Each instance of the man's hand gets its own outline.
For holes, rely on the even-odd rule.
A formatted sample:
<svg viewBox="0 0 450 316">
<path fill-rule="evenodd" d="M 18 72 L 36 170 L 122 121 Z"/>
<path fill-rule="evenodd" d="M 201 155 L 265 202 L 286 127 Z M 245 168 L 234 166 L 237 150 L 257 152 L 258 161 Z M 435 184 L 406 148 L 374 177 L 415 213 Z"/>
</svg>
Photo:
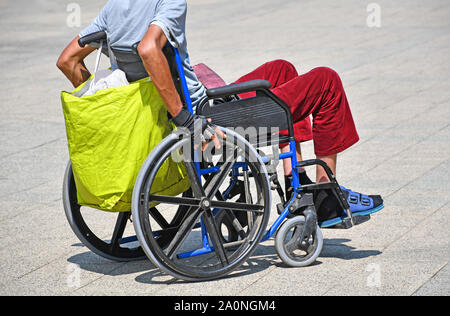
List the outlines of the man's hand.
<svg viewBox="0 0 450 316">
<path fill-rule="evenodd" d="M 176 126 L 181 127 L 187 128 L 191 134 L 193 138 L 201 137 L 202 146 L 202 150 L 205 150 L 210 141 L 213 141 L 216 148 L 220 149 L 221 146 L 219 138 L 224 139 L 227 137 L 219 128 L 212 124 L 211 119 L 207 119 L 204 117 L 198 115 L 192 114 L 188 111 L 186 109 L 182 109 L 179 114 L 172 119 L 172 120 Z"/>
<path fill-rule="evenodd" d="M 223 133 L 219 128 L 212 124 L 210 124 L 210 128 L 211 128 L 213 132 L 210 138 L 214 143 L 215 147 L 219 150 L 221 146 L 220 141 L 218 138 L 219 137 L 222 139 L 226 139 L 226 134 Z M 209 144 L 209 141 L 205 141 L 207 142 L 203 142 L 202 149 L 203 152 Z M 210 123 L 212 123 L 212 120 L 210 119 L 206 120 Z"/>
</svg>

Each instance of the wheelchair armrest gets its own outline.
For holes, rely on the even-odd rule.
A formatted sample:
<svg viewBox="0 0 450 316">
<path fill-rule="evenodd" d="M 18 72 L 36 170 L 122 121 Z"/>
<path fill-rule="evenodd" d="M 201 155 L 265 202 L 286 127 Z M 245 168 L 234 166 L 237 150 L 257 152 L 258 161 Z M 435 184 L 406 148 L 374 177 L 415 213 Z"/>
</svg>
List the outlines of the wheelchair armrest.
<svg viewBox="0 0 450 316">
<path fill-rule="evenodd" d="M 264 80 L 255 80 L 221 87 L 210 89 L 206 91 L 208 98 L 219 98 L 238 94 L 260 90 L 269 90 L 271 87 L 271 82 Z"/>
</svg>

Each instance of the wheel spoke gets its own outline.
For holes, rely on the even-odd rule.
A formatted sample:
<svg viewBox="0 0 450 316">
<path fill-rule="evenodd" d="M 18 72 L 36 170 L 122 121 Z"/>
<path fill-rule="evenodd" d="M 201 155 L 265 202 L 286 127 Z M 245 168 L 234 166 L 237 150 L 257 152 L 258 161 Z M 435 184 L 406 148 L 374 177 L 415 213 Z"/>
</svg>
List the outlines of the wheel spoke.
<svg viewBox="0 0 450 316">
<path fill-rule="evenodd" d="M 288 253 L 293 253 L 297 248 L 297 243 L 291 239 L 289 242 L 287 242 L 285 246 Z"/>
<path fill-rule="evenodd" d="M 248 170 L 244 171 L 244 185 L 245 197 L 246 203 L 251 204 L 252 204 L 252 198 L 250 192 L 250 185 L 249 181 Z M 253 214 L 249 213 L 247 213 L 247 217 L 248 225 L 249 230 L 251 230 L 253 225 Z"/>
<path fill-rule="evenodd" d="M 214 218 L 210 209 L 206 210 L 203 216 L 204 222 L 207 230 L 211 239 L 215 253 L 219 259 L 223 267 L 229 264 L 229 261 L 226 255 L 226 253 L 224 247 L 222 243 L 222 240 L 219 235 L 216 223 L 215 224 Z"/>
<path fill-rule="evenodd" d="M 123 236 L 128 219 L 130 214 L 126 212 L 121 212 L 123 213 L 119 213 L 113 233 L 111 240 L 110 246 L 112 251 L 113 253 L 115 249 L 120 248 L 120 241 Z"/>
<path fill-rule="evenodd" d="M 246 236 L 246 234 L 241 224 L 233 212 L 229 210 L 222 210 L 223 213 L 224 211 L 224 216 L 229 220 L 232 225 L 234 229 L 243 240 Z M 216 194 L 216 198 L 220 201 L 225 202 L 224 196 L 218 191 Z"/>
<path fill-rule="evenodd" d="M 164 196 L 162 195 L 149 195 L 149 202 L 164 203 L 166 204 L 181 205 L 189 206 L 198 207 L 200 206 L 200 201 L 199 199 L 183 197 Z"/>
<path fill-rule="evenodd" d="M 228 209 L 230 210 L 241 211 L 259 213 L 264 213 L 264 206 L 262 205 L 255 205 L 243 203 L 235 202 L 214 201 L 211 201 L 211 207 L 214 208 Z"/>
<path fill-rule="evenodd" d="M 230 211 L 231 212 L 226 212 L 225 216 L 231 221 L 233 227 L 240 237 L 243 239 L 247 237 L 247 235 L 238 219 L 237 218 L 234 214 L 234 213 Z"/>
<path fill-rule="evenodd" d="M 312 253 L 315 249 L 314 244 L 313 244 L 309 246 L 307 250 L 305 250 L 307 254 L 308 254 Z"/>
<path fill-rule="evenodd" d="M 149 212 L 152 217 L 158 224 L 161 228 L 164 228 L 169 227 L 169 223 L 166 220 L 161 214 L 155 207 L 154 207 L 150 209 Z"/>
<path fill-rule="evenodd" d="M 193 162 L 187 156 L 186 158 L 186 153 L 183 153 L 185 160 L 184 165 L 188 175 L 188 177 L 190 181 L 191 187 L 194 197 L 199 198 L 204 197 L 205 195 L 201 182 L 200 178 L 197 173 L 196 169 Z"/>
<path fill-rule="evenodd" d="M 295 227 L 291 238 L 286 244 L 286 250 L 287 248 L 288 252 L 293 253 L 294 251 L 294 250 L 298 249 L 298 239 L 301 232 L 301 231 L 302 230 L 297 227 Z"/>
<path fill-rule="evenodd" d="M 235 150 L 233 154 L 229 156 L 225 162 L 224 162 L 220 168 L 219 172 L 214 175 L 211 179 L 205 190 L 206 194 L 207 197 L 211 199 L 216 193 L 227 177 L 227 176 L 231 170 L 235 162 L 235 157 L 240 156 L 237 154 L 235 154 L 239 151 Z"/>
<path fill-rule="evenodd" d="M 169 245 L 166 249 L 166 255 L 172 260 L 177 251 L 189 235 L 193 228 L 197 222 L 202 212 L 200 208 L 191 207 L 188 212 L 186 217 L 183 223 Z"/>
<path fill-rule="evenodd" d="M 178 228 L 176 227 L 172 227 L 170 228 L 166 228 L 162 230 L 156 231 L 153 234 L 158 243 L 161 247 L 165 247 L 173 238 L 178 230 Z"/>
</svg>

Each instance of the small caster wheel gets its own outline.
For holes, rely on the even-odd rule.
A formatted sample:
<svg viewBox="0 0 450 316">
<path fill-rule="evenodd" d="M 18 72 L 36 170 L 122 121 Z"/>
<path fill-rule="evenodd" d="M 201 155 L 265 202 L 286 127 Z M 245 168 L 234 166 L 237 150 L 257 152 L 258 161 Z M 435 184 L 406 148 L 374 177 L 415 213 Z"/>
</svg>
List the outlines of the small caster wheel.
<svg viewBox="0 0 450 316">
<path fill-rule="evenodd" d="M 305 216 L 297 216 L 286 221 L 280 228 L 275 239 L 275 248 L 281 260 L 290 267 L 303 267 L 308 266 L 315 262 L 322 250 L 323 246 L 323 236 L 319 227 L 318 226 L 311 236 L 307 236 L 302 240 L 300 240 L 305 224 Z"/>
</svg>

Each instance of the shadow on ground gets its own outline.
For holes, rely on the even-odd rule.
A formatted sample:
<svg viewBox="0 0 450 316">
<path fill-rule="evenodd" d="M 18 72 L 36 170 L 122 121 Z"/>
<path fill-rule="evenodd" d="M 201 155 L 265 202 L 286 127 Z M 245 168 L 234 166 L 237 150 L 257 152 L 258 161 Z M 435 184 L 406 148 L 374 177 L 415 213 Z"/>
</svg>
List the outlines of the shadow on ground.
<svg viewBox="0 0 450 316">
<path fill-rule="evenodd" d="M 77 264 L 81 269 L 99 274 L 110 276 L 116 276 L 142 273 L 135 278 L 136 282 L 147 284 L 161 284 L 190 283 L 172 278 L 167 280 L 167 275 L 159 270 L 148 260 L 141 260 L 132 262 L 124 263 L 115 262 L 104 259 L 91 252 L 84 252 L 71 257 L 67 260 L 71 263 Z M 260 245 L 251 258 L 234 272 L 225 278 L 229 279 L 258 273 L 265 270 L 274 265 L 280 268 L 290 268 L 281 262 L 276 253 L 274 246 L 270 245 Z M 323 249 L 319 259 L 312 265 L 314 266 L 322 264 L 320 258 L 336 258 L 344 260 L 357 260 L 380 255 L 381 251 L 371 250 L 360 250 L 354 247 L 344 244 L 352 241 L 349 239 L 325 239 Z"/>
<path fill-rule="evenodd" d="M 349 260 L 362 259 L 382 254 L 382 252 L 375 250 L 360 250 L 354 247 L 344 244 L 352 241 L 349 239 L 325 239 L 323 249 L 319 258 L 336 258 L 344 260 Z"/>
</svg>

